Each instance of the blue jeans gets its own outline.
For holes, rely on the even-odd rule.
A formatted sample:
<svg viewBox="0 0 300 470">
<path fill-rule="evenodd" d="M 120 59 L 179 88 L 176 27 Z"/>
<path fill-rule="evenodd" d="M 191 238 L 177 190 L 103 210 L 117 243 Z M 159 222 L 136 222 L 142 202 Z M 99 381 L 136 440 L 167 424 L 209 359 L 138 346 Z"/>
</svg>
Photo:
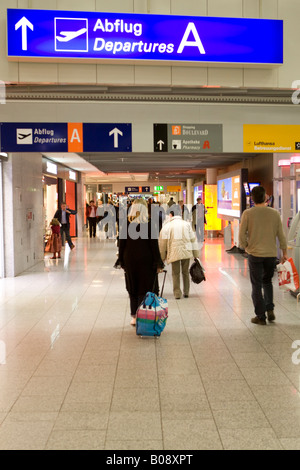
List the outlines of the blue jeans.
<svg viewBox="0 0 300 470">
<path fill-rule="evenodd" d="M 273 289 L 272 280 L 274 273 L 276 262 L 276 257 L 256 257 L 248 254 L 248 262 L 250 274 L 250 278 L 252 287 L 252 298 L 255 314 L 261 319 L 266 319 L 265 311 L 274 310 L 273 297 Z"/>
<path fill-rule="evenodd" d="M 73 247 L 73 243 L 71 238 L 69 230 L 70 230 L 70 224 L 63 224 L 62 223 L 60 231 L 61 229 L 62 243 L 64 244 L 66 239 L 66 241 L 71 249 Z M 65 237 L 65 241 L 64 239 Z"/>
</svg>

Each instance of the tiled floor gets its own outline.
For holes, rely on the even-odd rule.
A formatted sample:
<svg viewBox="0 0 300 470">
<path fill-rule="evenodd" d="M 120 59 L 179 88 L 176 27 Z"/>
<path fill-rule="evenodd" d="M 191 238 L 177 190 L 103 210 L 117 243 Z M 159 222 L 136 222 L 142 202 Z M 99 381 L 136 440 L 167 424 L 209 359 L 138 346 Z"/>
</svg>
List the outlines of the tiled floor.
<svg viewBox="0 0 300 470">
<path fill-rule="evenodd" d="M 208 280 L 199 285 L 192 284 L 190 298 L 177 300 L 173 298 L 169 267 L 164 295 L 169 299 L 169 317 L 166 329 L 160 338 L 138 338 L 130 325 L 129 304 L 122 271 L 113 269 L 116 251 L 115 241 L 83 238 L 76 241 L 76 249 L 61 260 L 53 261 L 48 259 L 18 277 L 0 280 L 0 449 L 91 449 L 114 450 L 130 449 L 175 450 L 220 449 L 300 449 L 300 366 L 291 357 L 297 358 L 297 350 L 292 348 L 293 340 L 300 340 L 300 306 L 290 294 L 279 291 L 274 278 L 277 322 L 266 326 L 253 325 L 250 321 L 253 311 L 246 259 L 241 255 L 227 254 L 222 239 L 206 240 L 201 255 Z"/>
</svg>

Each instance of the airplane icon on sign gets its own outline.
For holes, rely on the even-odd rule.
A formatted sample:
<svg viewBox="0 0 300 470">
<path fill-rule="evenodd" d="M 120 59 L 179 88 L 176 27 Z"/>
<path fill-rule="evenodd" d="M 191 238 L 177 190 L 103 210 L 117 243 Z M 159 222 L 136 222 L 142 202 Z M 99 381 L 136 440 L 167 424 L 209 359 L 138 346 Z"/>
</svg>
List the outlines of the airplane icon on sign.
<svg viewBox="0 0 300 470">
<path fill-rule="evenodd" d="M 76 31 L 62 31 L 60 32 L 60 36 L 56 36 L 56 39 L 61 42 L 67 42 L 78 37 L 87 32 L 87 28 L 81 28 L 80 30 Z"/>
<path fill-rule="evenodd" d="M 65 18 L 57 17 L 54 24 L 55 28 L 54 32 L 55 46 L 55 51 L 76 52 L 88 52 L 88 18 Z"/>
<path fill-rule="evenodd" d="M 33 131 L 32 129 L 24 128 L 18 128 L 16 130 L 17 144 L 25 145 L 32 145 L 33 143 Z"/>
<path fill-rule="evenodd" d="M 32 133 L 24 134 L 20 134 L 19 132 L 18 137 L 19 138 L 17 139 L 22 140 L 30 136 L 31 134 Z"/>
</svg>

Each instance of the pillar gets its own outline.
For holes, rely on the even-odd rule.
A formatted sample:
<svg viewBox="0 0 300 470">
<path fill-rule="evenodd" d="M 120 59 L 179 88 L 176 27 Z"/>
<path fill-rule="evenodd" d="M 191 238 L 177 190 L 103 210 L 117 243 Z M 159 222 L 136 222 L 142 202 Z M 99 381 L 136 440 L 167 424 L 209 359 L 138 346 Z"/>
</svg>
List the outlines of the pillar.
<svg viewBox="0 0 300 470">
<path fill-rule="evenodd" d="M 211 168 L 206 170 L 206 184 L 210 185 L 217 184 L 217 169 L 213 168 Z"/>
<path fill-rule="evenodd" d="M 186 199 L 187 204 L 189 204 L 193 205 L 193 179 L 189 178 L 188 177 L 186 185 L 187 193 L 187 201 Z"/>
<path fill-rule="evenodd" d="M 292 215 L 291 206 L 291 188 L 290 171 L 290 167 L 284 167 L 284 165 L 281 169 L 282 182 L 281 191 L 281 217 L 283 225 L 283 229 L 286 236 L 288 235 L 288 218 Z"/>
<path fill-rule="evenodd" d="M 181 183 L 181 188 L 179 196 L 179 200 L 184 200 L 184 191 L 186 188 L 185 183 Z"/>
</svg>

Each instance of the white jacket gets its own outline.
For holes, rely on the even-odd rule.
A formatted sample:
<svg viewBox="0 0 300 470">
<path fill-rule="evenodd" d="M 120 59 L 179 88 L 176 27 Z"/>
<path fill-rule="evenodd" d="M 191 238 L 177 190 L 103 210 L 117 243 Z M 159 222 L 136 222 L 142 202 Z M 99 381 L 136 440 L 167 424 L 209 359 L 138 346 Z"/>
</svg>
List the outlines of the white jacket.
<svg viewBox="0 0 300 470">
<path fill-rule="evenodd" d="M 159 238 L 159 247 L 162 260 L 167 262 L 167 264 L 183 259 L 193 258 L 194 257 L 199 258 L 199 249 L 195 234 L 189 222 L 183 220 L 181 216 L 175 216 L 170 218 L 170 220 L 164 224 L 161 230 Z"/>
</svg>

